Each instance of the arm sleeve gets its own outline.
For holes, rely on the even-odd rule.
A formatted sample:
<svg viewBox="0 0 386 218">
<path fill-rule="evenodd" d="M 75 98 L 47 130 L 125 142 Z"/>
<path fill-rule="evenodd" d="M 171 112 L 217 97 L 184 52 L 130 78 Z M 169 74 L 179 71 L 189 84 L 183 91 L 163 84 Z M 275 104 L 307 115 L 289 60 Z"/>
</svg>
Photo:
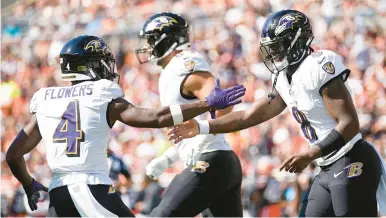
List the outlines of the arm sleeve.
<svg viewBox="0 0 386 218">
<path fill-rule="evenodd" d="M 169 159 L 171 163 L 168 164 L 171 164 L 180 159 L 180 156 L 179 156 L 177 148 L 174 146 L 172 146 L 168 148 L 163 154 L 165 156 Z"/>
<path fill-rule="evenodd" d="M 318 60 L 318 66 L 316 70 L 313 72 L 317 75 L 313 75 L 312 77 L 314 81 L 314 88 L 318 91 L 320 95 L 325 87 L 332 81 L 336 78 L 340 78 L 344 81 L 346 81 L 350 73 L 350 70 L 346 68 L 341 57 L 335 53 L 331 51 L 327 51 L 325 55 Z"/>
</svg>

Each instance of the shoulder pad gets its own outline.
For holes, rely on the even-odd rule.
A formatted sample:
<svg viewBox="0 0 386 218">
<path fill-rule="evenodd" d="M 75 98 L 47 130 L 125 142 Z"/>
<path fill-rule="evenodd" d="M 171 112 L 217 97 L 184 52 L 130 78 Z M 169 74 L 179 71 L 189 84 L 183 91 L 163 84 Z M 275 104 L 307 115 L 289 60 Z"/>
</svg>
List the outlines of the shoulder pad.
<svg viewBox="0 0 386 218">
<path fill-rule="evenodd" d="M 100 97 L 104 100 L 110 102 L 111 100 L 119 98 L 124 96 L 123 92 L 120 86 L 116 83 L 112 81 L 104 79 L 103 79 L 95 82 L 95 90 L 99 90 L 100 92 Z"/>
<path fill-rule="evenodd" d="M 331 80 L 336 77 L 341 76 L 344 81 L 346 80 L 349 74 L 349 70 L 344 66 L 342 57 L 332 51 L 328 50 L 319 50 L 321 51 L 314 52 L 311 56 L 312 58 L 316 58 L 317 62 L 311 61 L 309 62 L 314 66 L 309 66 L 310 72 L 306 72 L 310 74 L 309 79 L 306 85 L 312 89 L 316 89 L 320 92 L 328 83 Z"/>
<path fill-rule="evenodd" d="M 39 107 L 39 105 L 42 99 L 41 93 L 43 92 L 42 90 L 46 88 L 42 88 L 40 89 L 34 93 L 34 94 L 30 102 L 30 109 L 29 109 L 32 114 L 36 113 Z"/>
<path fill-rule="evenodd" d="M 322 59 L 318 61 L 319 67 L 324 73 L 327 73 L 333 75 L 336 73 L 340 73 L 344 70 L 346 69 L 343 63 L 343 58 L 334 52 L 329 50 L 323 50 L 323 59 Z"/>
<path fill-rule="evenodd" d="M 196 52 L 188 50 L 189 51 L 184 51 L 180 53 L 179 54 L 178 59 L 179 63 L 183 64 L 180 74 L 189 74 L 195 72 L 201 71 L 205 71 L 210 72 L 210 67 L 208 63 L 202 55 Z"/>
</svg>

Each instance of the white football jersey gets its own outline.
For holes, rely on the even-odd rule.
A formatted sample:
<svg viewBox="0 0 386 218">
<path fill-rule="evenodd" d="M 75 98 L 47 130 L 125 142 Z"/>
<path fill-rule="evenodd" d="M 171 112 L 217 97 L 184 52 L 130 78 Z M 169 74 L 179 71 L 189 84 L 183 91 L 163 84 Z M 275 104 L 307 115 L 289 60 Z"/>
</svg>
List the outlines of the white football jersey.
<svg viewBox="0 0 386 218">
<path fill-rule="evenodd" d="M 184 50 L 176 55 L 163 70 L 160 75 L 159 84 L 160 99 L 162 106 L 167 106 L 175 104 L 183 104 L 198 101 L 198 99 L 183 95 L 182 90 L 182 86 L 188 75 L 192 73 L 202 71 L 211 72 L 209 65 L 203 57 L 203 56 L 196 52 L 191 50 Z M 199 148 L 204 153 L 220 150 L 231 150 L 231 147 L 226 143 L 223 134 L 218 134 L 214 135 L 211 134 L 207 135 L 199 135 L 189 139 L 185 139 L 176 145 L 178 150 L 179 156 L 184 161 L 190 151 L 194 148 Z M 195 118 L 196 119 L 206 119 L 206 115 L 202 115 Z"/>
<path fill-rule="evenodd" d="M 335 128 L 337 123 L 330 115 L 324 104 L 321 92 L 324 87 L 335 77 L 341 77 L 345 82 L 350 71 L 345 67 L 340 56 L 333 52 L 328 50 L 320 50 L 309 55 L 301 64 L 292 77 L 291 83 L 289 83 L 285 72 L 280 73 L 277 80 L 276 89 L 287 105 L 289 110 L 300 125 L 304 135 L 312 146 L 324 139 L 328 135 L 331 130 Z M 358 140 L 362 138 L 359 132 L 354 138 L 347 142 L 345 146 L 338 151 L 316 160 L 319 165 L 324 166 L 333 163 L 349 151 Z M 347 89 L 350 90 L 347 84 L 346 85 Z"/>
<path fill-rule="evenodd" d="M 35 113 L 37 118 L 39 129 L 47 151 L 46 155 L 49 166 L 52 172 L 53 179 L 50 185 L 50 190 L 57 187 L 76 183 L 99 184 L 112 184 L 109 174 L 109 169 L 106 151 L 108 145 L 109 139 L 110 128 L 107 121 L 107 109 L 108 105 L 112 100 L 123 96 L 123 93 L 119 85 L 111 81 L 103 79 L 94 82 L 90 81 L 84 82 L 68 87 L 55 87 L 43 88 L 36 92 L 31 100 L 30 109 L 30 113 Z"/>
</svg>

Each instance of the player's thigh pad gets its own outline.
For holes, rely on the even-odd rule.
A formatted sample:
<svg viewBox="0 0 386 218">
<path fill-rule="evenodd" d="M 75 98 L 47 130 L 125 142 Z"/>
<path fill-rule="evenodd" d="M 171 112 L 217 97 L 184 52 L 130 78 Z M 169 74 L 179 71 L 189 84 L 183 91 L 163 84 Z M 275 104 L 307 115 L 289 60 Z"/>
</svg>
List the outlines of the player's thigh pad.
<svg viewBox="0 0 386 218">
<path fill-rule="evenodd" d="M 202 214 L 203 217 L 243 217 L 243 211 L 241 197 L 241 186 L 239 186 L 234 189 L 230 190 L 225 196 L 223 196 L 214 203 L 205 211 Z"/>
<path fill-rule="evenodd" d="M 89 188 L 91 192 L 94 197 L 99 203 L 101 205 L 108 210 L 113 213 L 120 217 L 134 217 L 134 215 L 127 206 L 123 203 L 122 199 L 118 194 L 113 187 L 114 186 L 104 185 L 88 185 Z"/>
<path fill-rule="evenodd" d="M 224 173 L 226 178 L 228 178 L 228 191 L 222 193 L 218 193 L 219 197 L 213 201 L 207 212 L 209 212 L 215 217 L 242 217 L 243 215 L 242 211 L 243 211 L 241 199 L 241 190 L 242 172 L 241 165 L 239 159 L 235 153 L 232 151 L 223 154 L 228 156 L 226 162 L 222 164 L 223 168 L 225 169 Z M 226 181 L 217 181 L 219 183 Z"/>
<path fill-rule="evenodd" d="M 240 186 L 241 184 L 241 169 L 239 161 L 233 151 L 216 151 L 202 154 L 199 161 L 207 164 L 199 164 L 194 167 L 188 167 L 181 173 L 174 178 L 164 193 L 160 205 L 152 211 L 151 216 L 185 216 L 195 216 L 213 204 L 217 203 L 221 199 L 227 196 L 228 192 Z M 231 205 L 235 207 L 238 205 Z"/>
<path fill-rule="evenodd" d="M 364 140 L 359 140 L 354 146 L 346 155 L 333 164 L 329 173 L 330 177 L 329 187 L 332 199 L 334 211 L 336 216 L 377 216 L 377 209 L 376 192 L 379 182 L 381 174 L 380 162 L 377 154 L 373 147 Z"/>
<path fill-rule="evenodd" d="M 333 211 L 331 197 L 329 192 L 323 187 L 321 183 L 324 176 L 324 172 L 321 172 L 321 174 L 317 175 L 314 180 L 308 192 L 305 196 L 302 203 L 302 207 L 300 211 L 299 217 L 330 217 L 334 216 Z"/>
<path fill-rule="evenodd" d="M 175 177 L 170 184 L 163 194 L 162 199 L 159 205 L 152 211 L 150 216 L 155 217 L 169 217 L 174 216 L 187 217 L 191 217 L 195 216 L 205 209 L 209 207 L 209 202 L 212 201 L 214 193 L 210 189 L 209 185 L 206 181 L 207 181 L 206 175 L 202 174 L 198 174 L 191 171 L 191 167 L 188 167 L 180 174 Z"/>
<path fill-rule="evenodd" d="M 80 217 L 80 215 L 75 206 L 72 200 L 68 189 L 67 186 L 61 186 L 63 187 L 59 187 L 55 188 L 49 192 L 50 199 L 50 203 L 48 212 L 47 217 Z"/>
<path fill-rule="evenodd" d="M 82 217 L 118 217 L 117 215 L 111 212 L 104 207 L 95 199 L 90 190 L 87 184 L 83 183 L 80 183 L 76 184 L 68 185 L 68 189 L 71 196 L 73 202 L 79 213 Z"/>
</svg>

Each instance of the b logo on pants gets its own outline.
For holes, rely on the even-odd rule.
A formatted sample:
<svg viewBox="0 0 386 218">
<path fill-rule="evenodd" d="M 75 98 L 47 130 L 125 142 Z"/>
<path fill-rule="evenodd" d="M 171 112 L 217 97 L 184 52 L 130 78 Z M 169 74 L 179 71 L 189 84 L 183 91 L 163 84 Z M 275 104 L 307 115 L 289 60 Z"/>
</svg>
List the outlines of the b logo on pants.
<svg viewBox="0 0 386 218">
<path fill-rule="evenodd" d="M 192 172 L 201 173 L 205 173 L 207 168 L 209 167 L 209 163 L 208 163 L 204 161 L 197 161 L 195 166 L 192 168 Z"/>
<path fill-rule="evenodd" d="M 362 171 L 363 163 L 359 162 L 354 162 L 356 163 L 353 163 L 345 167 L 344 169 L 348 169 L 348 174 L 347 178 L 357 177 L 358 176 L 362 174 Z"/>
</svg>

